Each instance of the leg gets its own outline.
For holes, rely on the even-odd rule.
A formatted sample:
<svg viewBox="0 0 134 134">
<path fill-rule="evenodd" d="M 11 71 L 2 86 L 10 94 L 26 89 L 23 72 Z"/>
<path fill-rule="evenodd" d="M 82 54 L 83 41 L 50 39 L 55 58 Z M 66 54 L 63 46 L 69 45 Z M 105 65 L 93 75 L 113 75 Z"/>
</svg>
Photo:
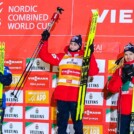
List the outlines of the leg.
<svg viewBox="0 0 134 134">
<path fill-rule="evenodd" d="M 71 117 L 73 122 L 75 133 L 76 134 L 83 134 L 83 125 L 82 120 L 80 120 L 76 121 L 76 112 L 77 102 L 70 102 L 70 107 Z"/>
<path fill-rule="evenodd" d="M 2 134 L 2 128 L 3 118 L 3 113 L 4 115 L 3 111 L 4 112 L 2 108 L 0 108 L 0 134 Z"/>
<path fill-rule="evenodd" d="M 58 130 L 58 134 L 67 134 L 66 131 L 69 117 L 69 113 L 68 102 L 63 101 L 59 101 L 58 99 L 57 104 L 57 122 Z"/>
<path fill-rule="evenodd" d="M 1 117 L 1 125 L 3 125 L 4 115 L 5 115 L 5 108 L 4 107 L 2 112 L 2 117 Z M 1 127 L 3 127 L 1 126 Z M 3 130 L 3 129 L 2 129 Z M 2 134 L 3 134 L 3 133 Z"/>
<path fill-rule="evenodd" d="M 128 134 L 131 132 L 129 131 L 130 127 L 131 115 L 118 115 L 120 116 L 120 120 L 118 122 L 118 131 L 119 129 L 118 134 Z"/>
<path fill-rule="evenodd" d="M 1 123 L 3 124 L 4 117 L 5 113 L 5 109 L 3 109 L 1 119 Z"/>
</svg>

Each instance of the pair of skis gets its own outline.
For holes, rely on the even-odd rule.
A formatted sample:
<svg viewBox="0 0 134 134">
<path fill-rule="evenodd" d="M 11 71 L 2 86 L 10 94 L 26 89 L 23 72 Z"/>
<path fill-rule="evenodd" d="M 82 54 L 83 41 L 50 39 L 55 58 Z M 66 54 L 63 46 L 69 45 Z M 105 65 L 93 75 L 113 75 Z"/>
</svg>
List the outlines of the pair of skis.
<svg viewBox="0 0 134 134">
<path fill-rule="evenodd" d="M 0 71 L 3 75 L 4 73 L 4 64 L 5 50 L 5 43 L 4 42 L 0 42 Z M 0 105 L 2 101 L 3 88 L 3 85 L 4 84 L 0 83 Z"/>
<path fill-rule="evenodd" d="M 85 48 L 84 53 L 82 64 L 81 76 L 80 80 L 80 84 L 78 98 L 76 113 L 76 120 L 82 120 L 83 115 L 84 111 L 85 98 L 87 86 L 88 76 L 89 64 L 91 53 L 91 51 L 90 46 L 94 44 L 93 43 L 95 36 L 97 24 L 98 15 L 98 11 L 96 10 L 93 11 L 93 12 L 90 28 L 87 41 Z"/>
<path fill-rule="evenodd" d="M 5 43 L 4 42 L 0 42 L 0 71 L 3 75 L 4 73 L 4 65 L 5 51 Z M 2 126 L 1 122 L 3 109 L 2 108 L 2 103 L 3 89 L 3 85 L 4 84 L 0 83 L 0 134 L 2 133 Z"/>
</svg>

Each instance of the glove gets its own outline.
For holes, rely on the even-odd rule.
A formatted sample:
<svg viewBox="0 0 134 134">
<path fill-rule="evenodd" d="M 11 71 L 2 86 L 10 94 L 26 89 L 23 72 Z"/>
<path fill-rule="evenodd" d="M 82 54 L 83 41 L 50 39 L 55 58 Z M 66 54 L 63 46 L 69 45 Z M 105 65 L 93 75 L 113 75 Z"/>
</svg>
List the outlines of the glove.
<svg viewBox="0 0 134 134">
<path fill-rule="evenodd" d="M 47 31 L 49 30 L 44 30 L 46 31 L 42 31 L 44 32 L 40 35 L 42 35 L 42 39 L 43 41 L 47 41 L 50 35 L 51 34 Z"/>
<path fill-rule="evenodd" d="M 0 83 L 2 80 L 4 75 L 0 72 Z"/>
<path fill-rule="evenodd" d="M 128 64 L 124 65 L 123 70 L 123 72 L 125 72 L 128 76 L 128 77 L 132 78 L 133 75 L 134 77 L 134 65 L 132 63 L 131 65 Z"/>
<path fill-rule="evenodd" d="M 124 65 L 124 67 L 122 69 L 122 79 L 123 83 L 128 82 L 126 81 L 131 81 L 133 76 L 134 76 L 134 68 L 133 64 L 129 65 L 130 64 L 128 64 Z"/>
<path fill-rule="evenodd" d="M 95 52 L 94 51 L 94 44 L 91 44 L 90 47 L 91 53 Z"/>
<path fill-rule="evenodd" d="M 129 76 L 124 73 L 123 73 L 121 78 L 122 78 L 123 85 L 125 82 L 126 84 L 126 82 L 131 80 Z"/>
</svg>

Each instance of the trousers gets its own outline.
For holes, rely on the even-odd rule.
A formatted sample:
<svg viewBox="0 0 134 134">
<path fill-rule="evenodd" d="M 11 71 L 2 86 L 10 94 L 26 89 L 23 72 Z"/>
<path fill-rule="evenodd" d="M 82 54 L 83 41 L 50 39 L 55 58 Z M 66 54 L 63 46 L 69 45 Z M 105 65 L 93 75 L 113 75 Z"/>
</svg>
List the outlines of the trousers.
<svg viewBox="0 0 134 134">
<path fill-rule="evenodd" d="M 118 117 L 118 123 L 117 134 L 129 134 L 130 132 L 130 127 L 131 115 L 125 115 L 119 114 Z"/>
<path fill-rule="evenodd" d="M 75 131 L 75 134 L 83 134 L 83 125 L 82 120 L 77 120 L 76 122 L 76 112 L 77 102 L 70 102 L 62 101 L 58 100 L 57 103 L 57 122 L 58 130 L 58 134 L 67 134 L 66 130 L 67 128 L 69 117 L 71 114 L 71 118 L 73 123 L 73 127 Z"/>
</svg>

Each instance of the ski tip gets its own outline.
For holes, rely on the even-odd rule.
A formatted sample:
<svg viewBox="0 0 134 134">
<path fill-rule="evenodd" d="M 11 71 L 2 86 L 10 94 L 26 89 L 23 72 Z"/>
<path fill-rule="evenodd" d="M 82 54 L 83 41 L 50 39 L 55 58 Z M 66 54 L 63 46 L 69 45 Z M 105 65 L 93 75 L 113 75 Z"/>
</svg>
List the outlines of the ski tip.
<svg viewBox="0 0 134 134">
<path fill-rule="evenodd" d="M 5 49 L 5 42 L 0 42 L 0 49 Z"/>
<path fill-rule="evenodd" d="M 94 12 L 92 13 L 98 15 L 99 14 L 99 10 L 97 9 L 91 10 Z"/>
</svg>

